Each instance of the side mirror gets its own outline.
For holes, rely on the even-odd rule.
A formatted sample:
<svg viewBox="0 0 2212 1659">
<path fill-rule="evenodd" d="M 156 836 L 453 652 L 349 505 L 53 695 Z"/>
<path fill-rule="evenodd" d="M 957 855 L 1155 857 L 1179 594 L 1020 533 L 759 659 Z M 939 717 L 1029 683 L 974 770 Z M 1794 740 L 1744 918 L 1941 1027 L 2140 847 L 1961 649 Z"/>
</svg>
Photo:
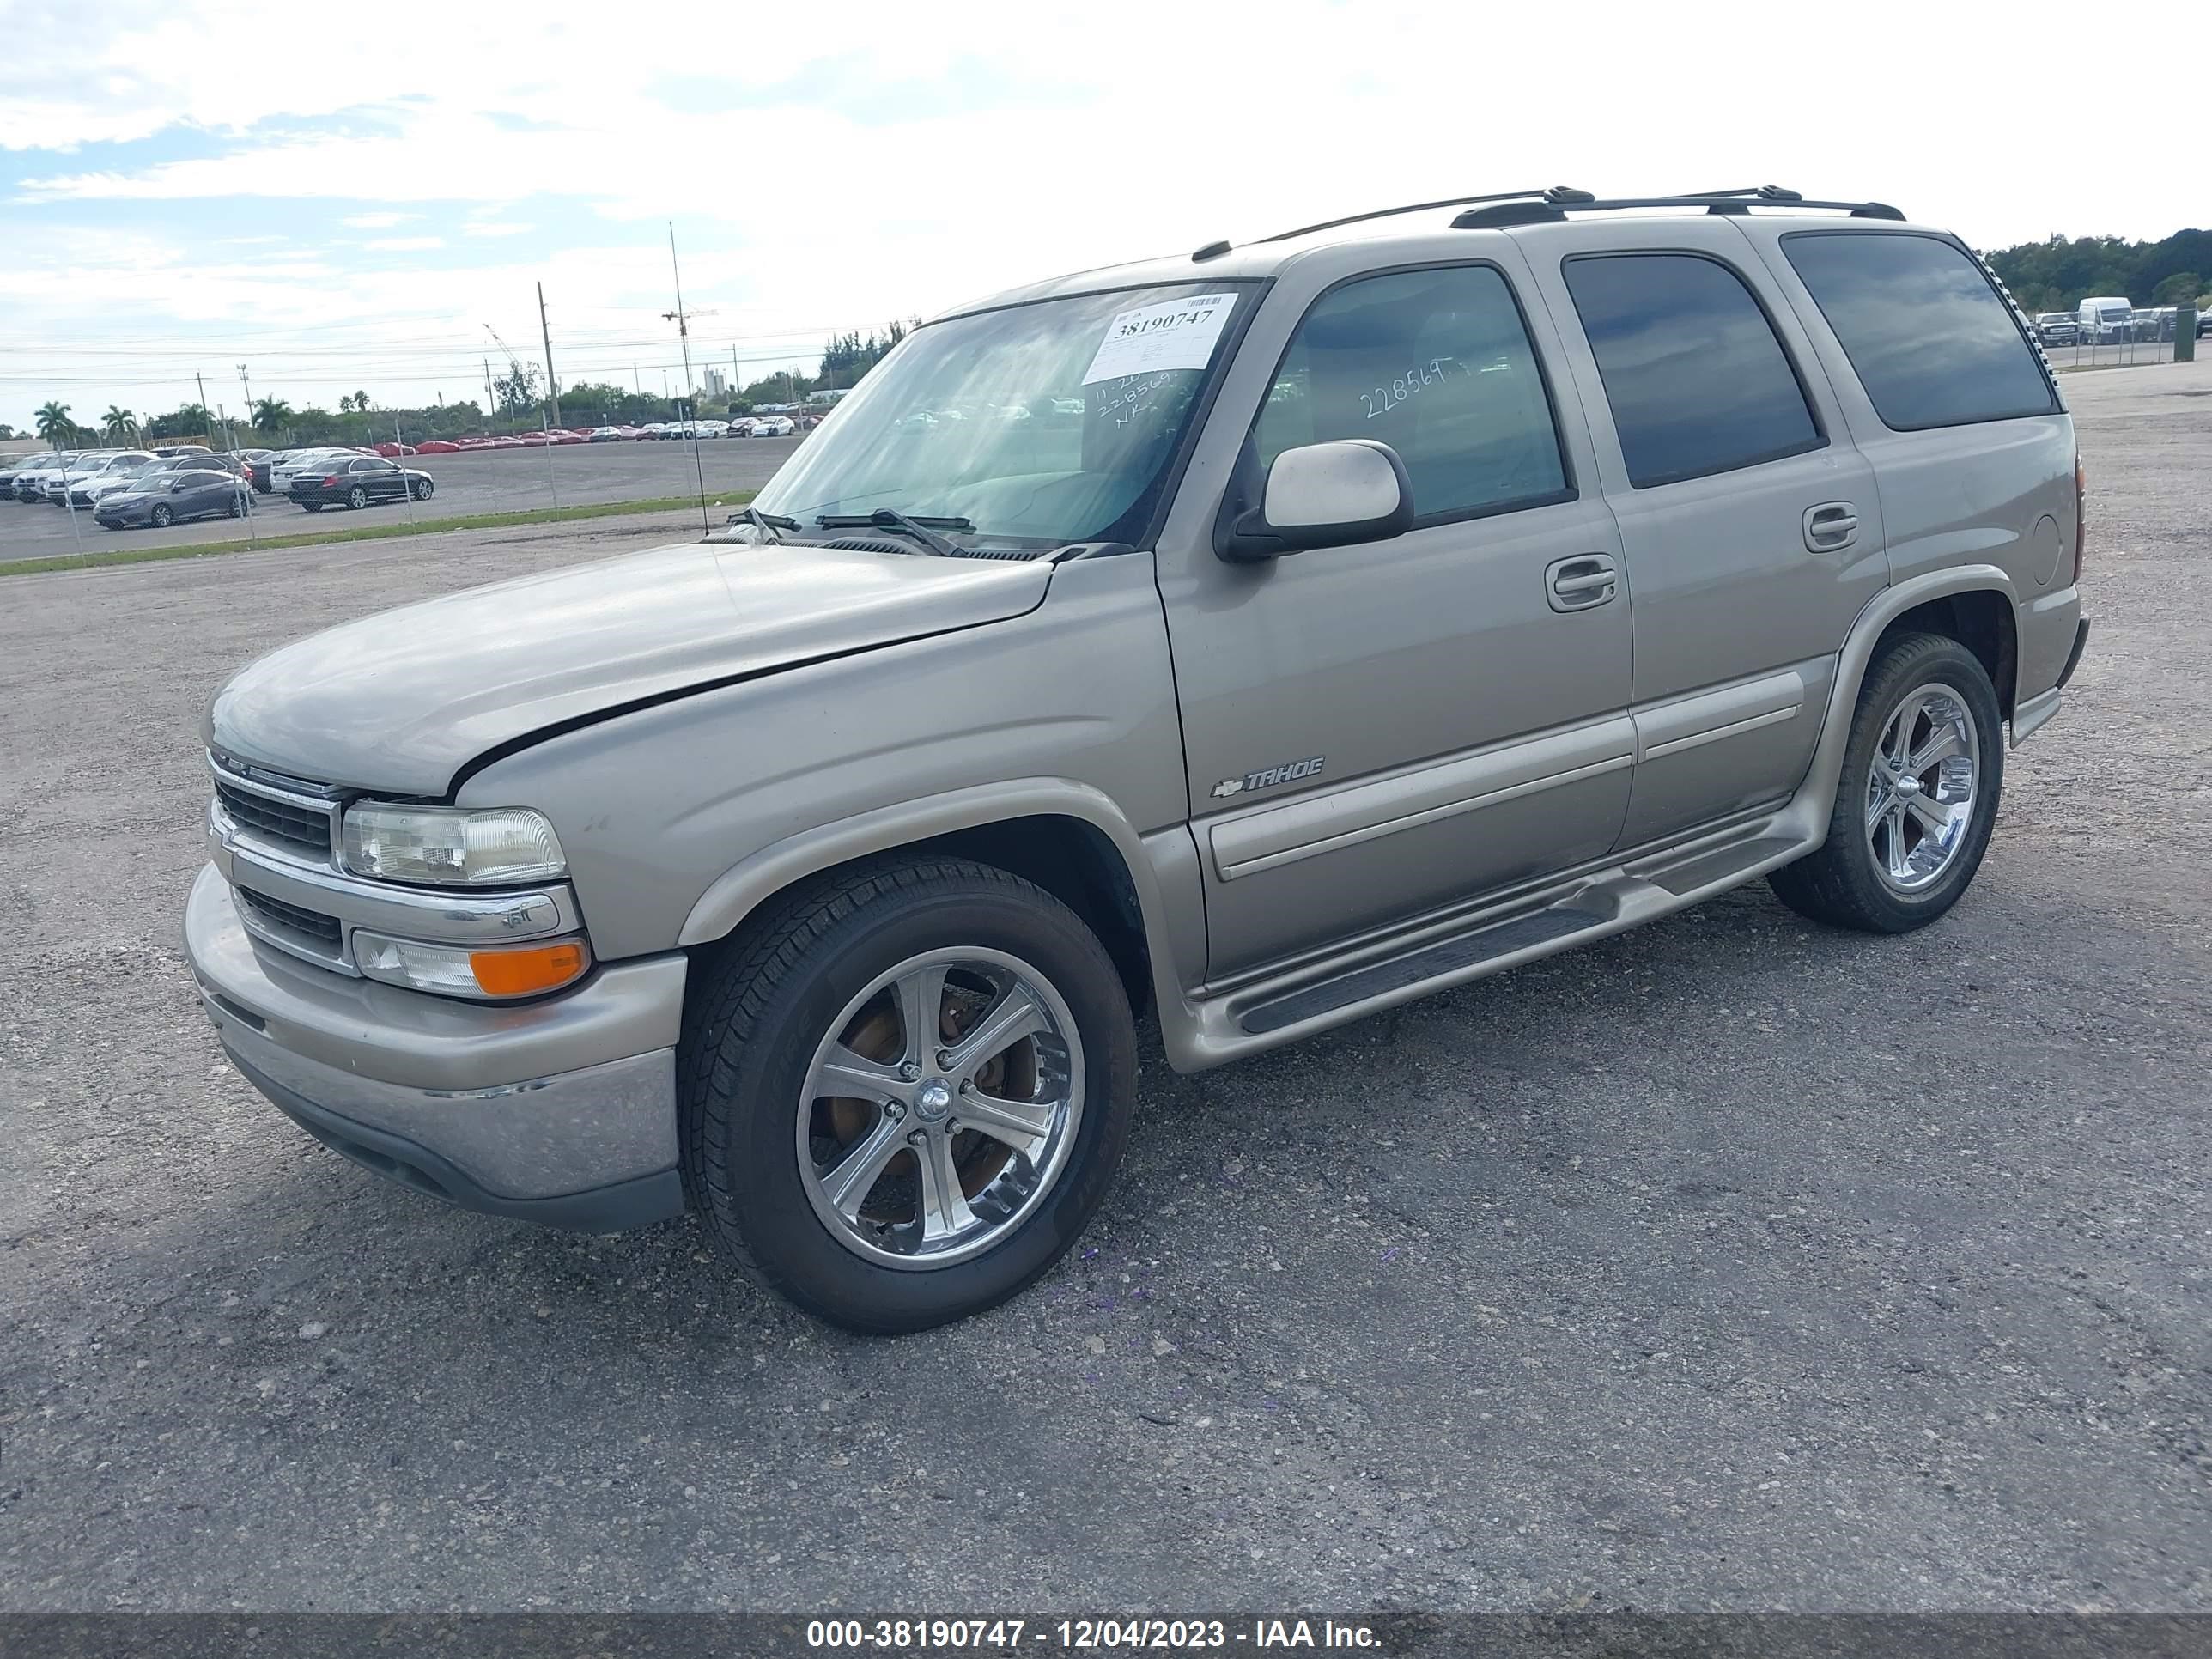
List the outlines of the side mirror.
<svg viewBox="0 0 2212 1659">
<path fill-rule="evenodd" d="M 1242 562 L 1263 560 L 1300 550 L 1388 539 L 1410 529 L 1414 516 L 1410 482 L 1401 459 L 1389 445 L 1371 440 L 1344 440 L 1307 445 L 1283 451 L 1269 467 L 1261 491 L 1261 504 L 1239 514 L 1219 550 L 1224 557 Z"/>
</svg>

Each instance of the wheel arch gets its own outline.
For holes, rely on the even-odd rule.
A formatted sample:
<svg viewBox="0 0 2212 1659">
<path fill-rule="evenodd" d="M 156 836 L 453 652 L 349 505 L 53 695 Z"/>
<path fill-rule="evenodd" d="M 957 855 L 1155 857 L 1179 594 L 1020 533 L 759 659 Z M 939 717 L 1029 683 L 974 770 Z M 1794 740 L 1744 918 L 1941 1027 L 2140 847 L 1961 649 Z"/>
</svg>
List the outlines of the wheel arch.
<svg viewBox="0 0 2212 1659">
<path fill-rule="evenodd" d="M 1023 876 L 1068 904 L 1098 936 L 1119 969 L 1135 1009 L 1177 1007 L 1183 1002 L 1179 968 L 1197 971 L 1205 960 L 1197 862 L 1188 832 L 1180 826 L 1148 839 L 1139 834 L 1103 792 L 1072 780 L 1038 779 L 975 787 L 885 808 L 803 832 L 758 850 L 719 877 L 693 906 L 678 938 L 679 945 L 696 949 L 725 940 L 766 903 L 797 885 L 842 866 L 891 854 L 966 857 Z"/>
<path fill-rule="evenodd" d="M 1991 672 L 2002 714 L 2010 717 L 2016 674 L 2015 629 L 2018 596 L 2010 578 L 1997 566 L 1972 563 L 1923 574 L 1881 591 L 1863 609 L 1842 645 L 1821 732 L 1806 778 L 1787 815 L 1787 825 L 1806 837 L 1808 852 L 1824 842 L 1860 691 L 1869 666 L 1885 639 L 1919 629 L 1957 638 L 1990 667 L 1984 648 L 1993 651 L 2000 672 Z"/>
</svg>

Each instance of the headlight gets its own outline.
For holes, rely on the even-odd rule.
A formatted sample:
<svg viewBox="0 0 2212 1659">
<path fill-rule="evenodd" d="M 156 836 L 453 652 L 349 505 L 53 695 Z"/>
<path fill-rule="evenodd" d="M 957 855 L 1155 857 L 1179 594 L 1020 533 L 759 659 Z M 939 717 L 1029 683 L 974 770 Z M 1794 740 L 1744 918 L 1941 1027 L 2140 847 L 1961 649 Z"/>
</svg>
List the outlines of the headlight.
<svg viewBox="0 0 2212 1659">
<path fill-rule="evenodd" d="M 507 999 L 540 994 L 562 988 L 580 978 L 592 964 L 588 948 L 580 939 L 480 949 L 397 939 L 356 929 L 352 938 L 356 964 L 367 977 L 431 993 L 477 999 Z"/>
<path fill-rule="evenodd" d="M 343 818 L 343 857 L 346 866 L 359 874 L 388 880 L 445 885 L 477 885 L 536 880 L 565 874 L 565 860 L 551 824 L 542 814 L 526 809 L 471 810 L 365 804 L 349 808 Z"/>
</svg>

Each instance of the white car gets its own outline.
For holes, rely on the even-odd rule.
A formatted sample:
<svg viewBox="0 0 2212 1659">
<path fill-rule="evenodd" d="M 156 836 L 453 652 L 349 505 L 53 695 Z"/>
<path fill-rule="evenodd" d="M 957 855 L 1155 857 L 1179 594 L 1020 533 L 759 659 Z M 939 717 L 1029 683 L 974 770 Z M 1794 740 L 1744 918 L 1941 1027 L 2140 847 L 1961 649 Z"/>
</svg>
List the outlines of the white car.
<svg viewBox="0 0 2212 1659">
<path fill-rule="evenodd" d="M 42 456 L 35 465 L 26 467 L 15 473 L 13 489 L 17 499 L 25 502 L 45 500 L 45 483 L 50 477 L 58 476 L 62 469 L 77 458 L 64 453 Z"/>
<path fill-rule="evenodd" d="M 595 443 L 619 441 L 623 434 L 613 426 L 602 426 L 592 429 L 588 434 L 589 441 Z"/>
<path fill-rule="evenodd" d="M 728 422 L 716 419 L 706 419 L 696 423 L 698 437 L 703 440 L 709 439 L 720 440 L 726 437 L 729 432 Z"/>
<path fill-rule="evenodd" d="M 127 487 L 145 473 L 161 465 L 161 459 L 147 452 L 125 452 L 112 457 L 97 471 L 78 473 L 70 479 L 67 504 L 76 507 L 88 508 L 95 506 L 101 498 Z"/>
<path fill-rule="evenodd" d="M 50 505 L 67 506 L 70 489 L 92 477 L 102 473 L 123 452 L 104 450 L 91 452 L 71 458 L 63 467 L 49 471 L 45 478 L 44 498 Z M 153 459 L 143 452 L 131 452 L 141 460 Z"/>
<path fill-rule="evenodd" d="M 755 422 L 752 434 L 757 437 L 776 437 L 791 435 L 796 429 L 793 422 L 788 416 L 775 416 L 761 418 Z"/>
</svg>

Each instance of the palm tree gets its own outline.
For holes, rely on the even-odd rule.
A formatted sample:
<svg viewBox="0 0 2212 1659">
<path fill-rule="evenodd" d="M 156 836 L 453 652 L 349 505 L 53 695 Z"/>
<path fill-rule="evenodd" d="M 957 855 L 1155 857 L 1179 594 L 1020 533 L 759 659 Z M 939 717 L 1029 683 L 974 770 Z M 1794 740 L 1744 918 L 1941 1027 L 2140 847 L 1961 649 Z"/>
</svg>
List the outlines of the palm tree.
<svg viewBox="0 0 2212 1659">
<path fill-rule="evenodd" d="M 257 402 L 253 409 L 253 423 L 257 429 L 272 434 L 292 418 L 294 412 L 289 404 L 280 398 L 266 398 Z"/>
<path fill-rule="evenodd" d="M 74 431 L 74 424 L 70 416 L 70 407 L 50 400 L 36 411 L 35 422 L 41 439 L 58 447 Z"/>
<path fill-rule="evenodd" d="M 126 437 L 136 428 L 136 416 L 133 411 L 112 404 L 102 418 L 103 431 L 109 438 L 119 441 Z"/>
<path fill-rule="evenodd" d="M 353 395 L 353 404 L 356 411 L 363 414 L 369 412 L 371 403 L 369 396 L 365 391 L 357 390 Z"/>
</svg>

